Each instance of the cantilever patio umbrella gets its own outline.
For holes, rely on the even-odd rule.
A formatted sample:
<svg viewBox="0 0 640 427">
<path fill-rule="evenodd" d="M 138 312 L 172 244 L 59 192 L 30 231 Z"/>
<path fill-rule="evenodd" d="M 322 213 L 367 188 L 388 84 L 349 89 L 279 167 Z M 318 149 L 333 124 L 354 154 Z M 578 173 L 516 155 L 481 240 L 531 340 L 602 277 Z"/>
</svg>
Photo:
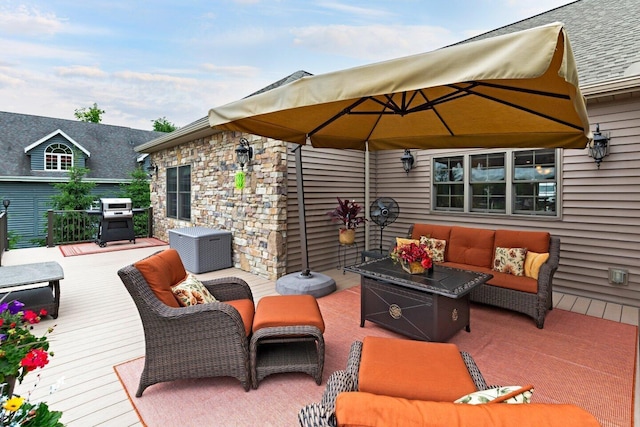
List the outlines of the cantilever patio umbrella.
<svg viewBox="0 0 640 427">
<path fill-rule="evenodd" d="M 249 133 L 302 144 L 310 140 L 313 146 L 364 150 L 367 145 L 369 150 L 409 148 L 472 148 L 476 147 L 545 148 L 585 148 L 590 136 L 586 107 L 578 86 L 578 77 L 572 50 L 562 24 L 556 23 L 515 33 L 457 45 L 422 54 L 315 76 L 309 76 L 280 87 L 210 110 L 209 121 L 212 127 Z"/>
<path fill-rule="evenodd" d="M 585 148 L 591 137 L 585 103 L 578 86 L 578 77 L 572 50 L 562 24 L 555 23 L 540 27 L 487 39 L 461 44 L 422 54 L 315 76 L 309 76 L 280 87 L 209 110 L 209 124 L 215 128 L 249 133 L 301 144 L 309 142 L 315 147 L 369 150 L 412 148 Z M 301 212 L 302 250 L 306 254 L 305 216 Z M 301 175 L 300 157 L 296 157 L 299 177 Z"/>
</svg>

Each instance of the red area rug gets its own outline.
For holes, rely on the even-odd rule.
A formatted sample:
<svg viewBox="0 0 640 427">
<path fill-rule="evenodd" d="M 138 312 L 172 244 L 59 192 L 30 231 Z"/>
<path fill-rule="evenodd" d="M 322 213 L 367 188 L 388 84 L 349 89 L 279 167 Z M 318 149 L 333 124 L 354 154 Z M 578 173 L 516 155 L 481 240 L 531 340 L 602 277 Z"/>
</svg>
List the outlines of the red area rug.
<svg viewBox="0 0 640 427">
<path fill-rule="evenodd" d="M 136 238 L 135 243 L 127 241 L 123 241 L 107 242 L 106 247 L 101 247 L 97 244 L 92 242 L 74 244 L 62 245 L 59 246 L 60 250 L 65 257 L 100 253 L 131 249 L 149 247 L 169 245 L 168 243 L 155 238 Z"/>
<path fill-rule="evenodd" d="M 532 319 L 509 311 L 473 305 L 471 315 L 471 333 L 461 331 L 450 340 L 473 356 L 489 384 L 512 385 L 534 384 L 533 402 L 573 403 L 592 413 L 604 427 L 631 427 L 638 330 L 633 326 L 555 309 L 549 313 L 543 330 L 537 329 Z M 398 335 L 367 322 L 364 328 L 359 328 L 360 299 L 359 286 L 318 299 L 326 325 L 325 339 L 326 353 L 322 386 L 317 386 L 310 376 L 303 374 L 282 374 L 269 376 L 260 382 L 258 389 L 245 392 L 237 380 L 230 378 L 217 378 L 177 381 L 150 386 L 139 399 L 135 395 L 145 358 L 139 358 L 114 368 L 142 422 L 149 427 L 173 425 L 190 426 L 212 425 L 229 426 L 297 426 L 297 413 L 303 405 L 320 400 L 328 376 L 336 370 L 344 369 L 351 342 L 367 335 L 398 337 Z"/>
</svg>

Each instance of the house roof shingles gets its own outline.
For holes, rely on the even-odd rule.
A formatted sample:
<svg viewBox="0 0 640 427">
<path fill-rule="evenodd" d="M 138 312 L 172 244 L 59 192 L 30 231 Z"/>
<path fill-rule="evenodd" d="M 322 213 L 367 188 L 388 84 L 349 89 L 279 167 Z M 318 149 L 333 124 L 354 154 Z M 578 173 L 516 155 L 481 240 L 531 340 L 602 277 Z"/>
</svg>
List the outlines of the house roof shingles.
<svg viewBox="0 0 640 427">
<path fill-rule="evenodd" d="M 462 43 L 487 38 L 557 22 L 564 23 L 575 56 L 579 77 L 580 86 L 626 77 L 631 73 L 636 75 L 640 65 L 640 17 L 638 0 L 579 0 L 568 4 L 466 40 Z M 632 73 L 630 68 L 634 63 L 636 72 Z"/>
<path fill-rule="evenodd" d="M 87 177 L 110 180 L 130 179 L 130 173 L 137 166 L 136 159 L 139 155 L 133 147 L 163 135 L 161 132 L 139 130 L 125 127 L 21 114 L 5 112 L 0 112 L 0 169 L 0 176 L 11 177 L 32 177 L 36 178 L 59 177 L 60 173 L 31 170 L 30 157 L 25 153 L 24 148 L 59 129 L 91 153 L 91 157 L 87 159 L 86 166 L 90 171 Z"/>
</svg>

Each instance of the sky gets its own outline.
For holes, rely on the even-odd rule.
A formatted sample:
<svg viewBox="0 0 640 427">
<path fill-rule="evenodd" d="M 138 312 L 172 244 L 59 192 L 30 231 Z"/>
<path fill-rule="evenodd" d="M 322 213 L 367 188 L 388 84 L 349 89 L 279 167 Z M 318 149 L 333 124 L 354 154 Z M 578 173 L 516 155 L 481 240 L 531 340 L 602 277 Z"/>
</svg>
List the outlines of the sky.
<svg viewBox="0 0 640 427">
<path fill-rule="evenodd" d="M 0 0 L 0 111 L 76 120 L 74 111 L 97 104 L 104 112 L 102 123 L 152 131 L 154 119 L 165 118 L 179 128 L 206 116 L 209 109 L 240 99 L 299 70 L 320 74 L 434 50 L 572 2 L 568 0 L 229 0 L 109 0 L 51 0 L 29 1 Z"/>
</svg>

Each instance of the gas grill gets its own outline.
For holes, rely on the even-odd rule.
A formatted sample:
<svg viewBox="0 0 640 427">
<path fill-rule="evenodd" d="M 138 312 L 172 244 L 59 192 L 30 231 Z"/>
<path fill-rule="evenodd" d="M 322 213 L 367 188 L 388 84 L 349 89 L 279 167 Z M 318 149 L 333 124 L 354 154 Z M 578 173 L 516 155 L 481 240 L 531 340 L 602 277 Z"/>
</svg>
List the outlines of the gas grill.
<svg viewBox="0 0 640 427">
<path fill-rule="evenodd" d="M 108 242 L 126 240 L 135 243 L 135 233 L 133 223 L 133 218 L 132 201 L 128 198 L 101 198 L 100 201 L 101 220 L 98 235 L 96 242 L 101 247 L 105 247 Z"/>
</svg>

